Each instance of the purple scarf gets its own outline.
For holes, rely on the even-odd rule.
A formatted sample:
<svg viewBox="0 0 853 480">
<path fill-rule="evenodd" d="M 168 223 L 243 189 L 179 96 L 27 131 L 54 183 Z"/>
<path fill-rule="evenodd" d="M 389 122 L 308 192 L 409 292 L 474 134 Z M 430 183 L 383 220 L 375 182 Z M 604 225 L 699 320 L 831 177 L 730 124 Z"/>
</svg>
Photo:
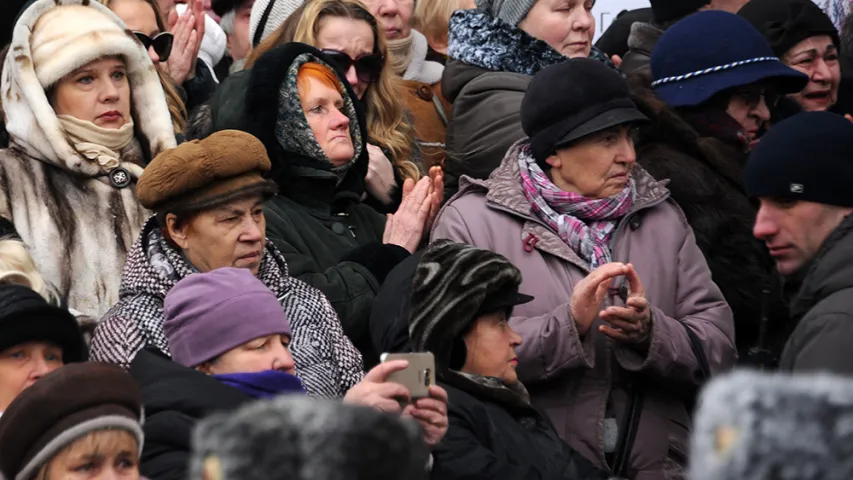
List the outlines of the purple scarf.
<svg viewBox="0 0 853 480">
<path fill-rule="evenodd" d="M 610 239 L 618 219 L 627 214 L 633 205 L 635 193 L 634 179 L 629 179 L 628 185 L 619 193 L 613 196 L 601 199 L 589 199 L 579 194 L 563 191 L 557 187 L 537 164 L 527 145 L 522 148 L 519 157 L 519 164 L 523 191 L 535 214 L 566 242 L 576 253 L 588 262 L 591 270 L 611 261 Z"/>
<path fill-rule="evenodd" d="M 257 399 L 274 397 L 283 394 L 306 394 L 299 377 L 276 370 L 268 370 L 257 373 L 247 373 L 225 374 L 213 375 L 212 377 L 231 387 L 236 388 L 251 397 Z"/>
</svg>

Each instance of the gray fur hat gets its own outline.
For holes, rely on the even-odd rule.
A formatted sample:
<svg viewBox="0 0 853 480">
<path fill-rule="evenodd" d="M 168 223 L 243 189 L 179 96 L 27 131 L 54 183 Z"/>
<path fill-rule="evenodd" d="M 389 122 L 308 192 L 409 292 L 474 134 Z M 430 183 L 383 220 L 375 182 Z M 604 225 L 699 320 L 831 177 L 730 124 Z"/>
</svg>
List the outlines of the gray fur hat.
<svg viewBox="0 0 853 480">
<path fill-rule="evenodd" d="M 853 380 L 822 374 L 805 376 L 769 375 L 752 372 L 737 372 L 712 382 L 703 393 L 694 425 L 689 478 L 693 480 L 837 480 L 853 478 Z"/>
<path fill-rule="evenodd" d="M 190 480 L 202 480 L 205 467 L 214 478 L 228 480 L 425 480 L 428 451 L 418 426 L 412 421 L 362 406 L 348 405 L 334 401 L 291 395 L 249 404 L 234 412 L 212 416 L 199 423 L 194 432 Z"/>
<path fill-rule="evenodd" d="M 485 11 L 493 17 L 501 20 L 511 25 L 516 26 L 522 21 L 537 2 L 537 0 L 477 0 L 476 2 L 479 9 Z"/>
</svg>

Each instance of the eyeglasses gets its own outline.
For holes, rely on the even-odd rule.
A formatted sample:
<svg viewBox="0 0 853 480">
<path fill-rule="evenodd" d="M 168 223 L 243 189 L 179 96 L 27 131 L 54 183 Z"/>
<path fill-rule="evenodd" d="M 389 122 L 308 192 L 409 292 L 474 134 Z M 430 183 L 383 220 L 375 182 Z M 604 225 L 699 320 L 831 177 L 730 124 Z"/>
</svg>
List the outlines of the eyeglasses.
<svg viewBox="0 0 853 480">
<path fill-rule="evenodd" d="M 757 108 L 763 98 L 768 108 L 772 108 L 777 106 L 780 96 L 774 88 L 753 85 L 738 89 L 735 93 L 743 99 L 751 109 Z"/>
<path fill-rule="evenodd" d="M 167 61 L 170 56 L 174 38 L 173 34 L 168 32 L 163 32 L 158 34 L 152 38 L 149 36 L 140 32 L 133 32 L 136 37 L 144 47 L 147 50 L 152 47 L 159 58 L 160 63 Z"/>
<path fill-rule="evenodd" d="M 335 50 L 321 50 L 329 59 L 340 73 L 345 76 L 351 67 L 355 66 L 356 74 L 359 81 L 365 83 L 373 83 L 378 80 L 384 65 L 384 57 L 379 54 L 371 54 L 354 60 L 346 53 Z"/>
</svg>

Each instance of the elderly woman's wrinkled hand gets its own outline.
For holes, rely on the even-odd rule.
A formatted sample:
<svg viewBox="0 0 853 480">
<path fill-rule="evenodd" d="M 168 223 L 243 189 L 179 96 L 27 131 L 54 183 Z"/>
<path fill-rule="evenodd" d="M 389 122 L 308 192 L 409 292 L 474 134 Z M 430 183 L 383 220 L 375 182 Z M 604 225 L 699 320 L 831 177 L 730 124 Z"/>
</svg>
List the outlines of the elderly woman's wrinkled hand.
<svg viewBox="0 0 853 480">
<path fill-rule="evenodd" d="M 405 370 L 408 366 L 408 362 L 404 360 L 396 360 L 379 364 L 367 373 L 362 381 L 350 389 L 343 399 L 344 403 L 355 404 L 372 407 L 378 410 L 390 413 L 400 413 L 402 409 L 400 402 L 407 402 L 410 397 L 408 389 L 402 385 L 395 383 L 387 382 L 387 378 L 394 372 Z"/>
<path fill-rule="evenodd" d="M 421 426 L 424 431 L 424 441 L 430 447 L 434 447 L 439 444 L 447 432 L 449 424 L 447 413 L 447 407 L 448 397 L 446 391 L 441 387 L 434 385 L 429 388 L 430 398 L 424 398 L 416 400 L 413 404 L 408 405 L 403 412 L 403 416 L 408 416 L 416 420 Z"/>
<path fill-rule="evenodd" d="M 384 243 L 397 245 L 413 253 L 417 250 L 423 237 L 435 193 L 429 193 L 432 182 L 430 178 L 424 177 L 412 188 L 413 182 L 410 178 L 405 181 L 403 188 L 404 195 L 402 203 L 396 213 L 388 216 L 383 238 Z"/>
<path fill-rule="evenodd" d="M 429 171 L 429 175 L 431 182 L 429 202 L 431 203 L 426 226 L 425 231 L 428 235 L 431 231 L 435 220 L 440 211 L 444 196 L 443 169 L 438 166 L 432 166 Z"/>
<path fill-rule="evenodd" d="M 650 306 L 645 296 L 645 292 L 640 278 L 633 265 L 628 264 L 625 275 L 628 282 L 629 292 L 625 307 L 610 307 L 600 313 L 599 317 L 610 325 L 600 325 L 599 331 L 615 340 L 645 348 L 648 344 L 651 332 L 651 311 Z"/>
<path fill-rule="evenodd" d="M 622 263 L 608 263 L 597 268 L 576 285 L 573 291 L 570 304 L 571 313 L 580 336 L 585 336 L 598 317 L 601 304 L 608 292 L 614 278 L 627 274 L 627 266 Z"/>
</svg>

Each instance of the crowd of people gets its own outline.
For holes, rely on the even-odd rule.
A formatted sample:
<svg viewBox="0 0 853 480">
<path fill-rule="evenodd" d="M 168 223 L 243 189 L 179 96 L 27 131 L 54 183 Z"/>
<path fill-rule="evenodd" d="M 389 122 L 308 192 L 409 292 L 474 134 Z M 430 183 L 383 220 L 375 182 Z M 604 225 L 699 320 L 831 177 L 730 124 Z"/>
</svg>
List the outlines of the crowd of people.
<svg viewBox="0 0 853 480">
<path fill-rule="evenodd" d="M 0 479 L 312 479 L 653 480 L 850 479 L 847 421 L 853 410 L 853 362 L 845 350 L 853 338 L 853 192 L 853 17 L 840 28 L 813 0 L 651 0 L 651 8 L 623 13 L 595 44 L 594 0 L 15 0 L 3 20 L 0 143 Z M 399 380 L 425 352 L 431 354 L 423 393 Z"/>
</svg>

